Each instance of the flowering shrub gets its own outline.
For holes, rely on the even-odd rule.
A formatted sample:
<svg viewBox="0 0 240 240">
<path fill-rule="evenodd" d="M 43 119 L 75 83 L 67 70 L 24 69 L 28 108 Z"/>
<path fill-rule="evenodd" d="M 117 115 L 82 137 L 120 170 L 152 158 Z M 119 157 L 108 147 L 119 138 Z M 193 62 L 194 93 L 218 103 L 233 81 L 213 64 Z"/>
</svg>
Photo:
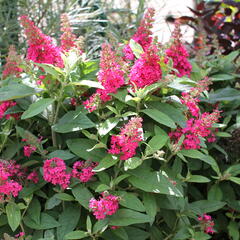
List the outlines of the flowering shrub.
<svg viewBox="0 0 240 240">
<path fill-rule="evenodd" d="M 26 15 L 19 18 L 29 45 L 25 59 L 20 57 L 16 59 L 9 56 L 19 56 L 12 47 L 3 72 L 0 91 L 0 149 L 1 153 L 0 168 L 0 231 L 5 239 L 55 239 L 59 240 L 68 239 L 144 240 L 173 239 L 177 240 L 192 239 L 198 240 L 227 238 L 238 239 L 239 197 L 239 164 L 230 165 L 224 160 L 213 156 L 216 150 L 226 154 L 218 143 L 220 137 L 229 137 L 227 133 L 221 131 L 227 124 L 220 100 L 211 102 L 215 93 L 211 91 L 211 79 L 196 72 L 196 63 L 190 62 L 188 53 L 181 41 L 178 24 L 168 44 L 162 45 L 151 33 L 154 12 L 149 8 L 133 37 L 125 44 L 118 44 L 114 47 L 107 43 L 102 46 L 100 62 L 87 59 L 79 44 L 79 38 L 73 34 L 66 13 L 62 17 L 62 34 L 59 47 L 50 37 L 45 35 Z"/>
</svg>

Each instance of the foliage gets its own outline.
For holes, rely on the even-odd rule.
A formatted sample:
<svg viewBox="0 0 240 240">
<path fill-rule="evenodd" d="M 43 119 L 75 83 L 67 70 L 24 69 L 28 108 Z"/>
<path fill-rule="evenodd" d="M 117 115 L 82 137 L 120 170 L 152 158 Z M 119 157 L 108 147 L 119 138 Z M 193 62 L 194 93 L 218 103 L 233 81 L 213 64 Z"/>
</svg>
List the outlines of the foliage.
<svg viewBox="0 0 240 240">
<path fill-rule="evenodd" d="M 0 231 L 5 240 L 12 239 L 41 240 L 54 239 L 94 239 L 119 240 L 170 239 L 174 240 L 195 239 L 239 239 L 239 193 L 240 175 L 239 155 L 231 158 L 221 145 L 222 139 L 230 137 L 231 129 L 238 128 L 239 90 L 234 88 L 236 74 L 234 60 L 238 53 L 222 56 L 200 65 L 193 60 L 190 65 L 187 52 L 180 39 L 178 24 L 169 43 L 163 46 L 152 37 L 151 28 L 154 11 L 149 9 L 140 24 L 139 28 L 130 41 L 114 48 L 108 43 L 103 45 L 100 61 L 87 58 L 85 53 L 80 49 L 74 36 L 70 35 L 69 42 L 73 41 L 73 47 L 69 49 L 58 46 L 31 23 L 25 31 L 27 36 L 35 39 L 28 39 L 29 47 L 27 57 L 19 62 L 11 62 L 17 66 L 1 81 L 0 96 L 0 150 L 1 154 L 0 169 Z M 56 59 L 60 55 L 63 64 L 57 67 Z M 28 53 L 35 50 L 34 56 Z M 221 80 L 221 89 L 217 84 Z"/>
</svg>

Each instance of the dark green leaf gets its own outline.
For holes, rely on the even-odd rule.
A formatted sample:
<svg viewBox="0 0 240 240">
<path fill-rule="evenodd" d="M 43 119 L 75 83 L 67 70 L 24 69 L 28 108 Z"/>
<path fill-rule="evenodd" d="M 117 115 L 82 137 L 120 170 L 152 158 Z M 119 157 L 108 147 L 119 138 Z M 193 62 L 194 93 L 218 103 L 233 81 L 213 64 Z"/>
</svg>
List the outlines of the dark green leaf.
<svg viewBox="0 0 240 240">
<path fill-rule="evenodd" d="M 74 155 L 69 151 L 65 150 L 57 150 L 53 152 L 51 152 L 48 156 L 48 158 L 51 158 L 58 157 L 64 160 L 68 160 L 73 158 L 76 156 Z"/>
<path fill-rule="evenodd" d="M 93 196 L 91 192 L 85 187 L 81 185 L 79 185 L 77 186 L 72 189 L 72 192 L 77 201 L 84 207 L 87 209 L 89 208 L 89 202 L 92 197 L 93 199 Z"/>
<path fill-rule="evenodd" d="M 155 217 L 157 213 L 157 204 L 154 194 L 143 192 L 143 202 L 146 209 L 146 211 L 151 220 L 151 223 L 152 225 L 155 219 Z"/>
<path fill-rule="evenodd" d="M 79 111 L 70 111 L 64 115 L 58 122 L 57 124 L 56 124 L 52 127 L 55 132 L 63 133 L 79 131 L 85 129 L 91 128 L 95 126 L 95 124 L 84 114 Z"/>
<path fill-rule="evenodd" d="M 182 193 L 181 192 L 178 188 L 171 183 L 170 179 L 167 178 L 167 174 L 163 171 L 159 171 L 151 172 L 146 169 L 142 168 L 137 168 L 139 169 L 133 170 L 129 173 L 132 175 L 128 180 L 133 186 L 146 192 L 158 193 L 163 194 L 171 195 L 175 196 L 182 197 Z"/>
<path fill-rule="evenodd" d="M 59 217 L 59 222 L 61 225 L 61 226 L 57 228 L 57 239 L 60 240 L 64 240 L 64 236 L 68 233 L 69 233 L 75 229 L 78 223 L 80 216 L 80 209 L 78 206 L 71 204 L 67 204 L 65 207 L 65 208 Z"/>
<path fill-rule="evenodd" d="M 201 200 L 194 202 L 190 204 L 189 205 L 190 209 L 195 213 L 201 215 L 204 213 L 207 213 L 216 211 L 220 209 L 227 204 L 224 202 L 212 200 Z"/>
<path fill-rule="evenodd" d="M 150 220 L 148 216 L 144 214 L 128 209 L 119 209 L 115 214 L 110 217 L 110 225 L 117 226 L 128 226 L 132 224 L 135 224 L 149 222 Z"/>
<path fill-rule="evenodd" d="M 104 149 L 92 149 L 97 143 L 96 141 L 89 139 L 83 138 L 80 138 L 76 139 L 71 139 L 67 140 L 67 144 L 69 148 L 73 153 L 82 158 L 86 160 L 90 160 L 98 162 L 106 156 L 106 153 Z"/>
<path fill-rule="evenodd" d="M 173 120 L 167 116 L 167 115 L 162 112 L 161 112 L 156 109 L 146 109 L 141 111 L 150 117 L 154 120 L 164 125 L 174 129 L 175 127 L 176 129 L 176 126 Z"/>
</svg>

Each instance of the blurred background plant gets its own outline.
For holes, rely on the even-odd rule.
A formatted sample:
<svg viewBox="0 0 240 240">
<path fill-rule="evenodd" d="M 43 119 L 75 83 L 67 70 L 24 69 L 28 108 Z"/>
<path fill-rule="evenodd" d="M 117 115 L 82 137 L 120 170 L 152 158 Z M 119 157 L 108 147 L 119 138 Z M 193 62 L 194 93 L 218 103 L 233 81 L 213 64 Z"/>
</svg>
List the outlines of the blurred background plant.
<svg viewBox="0 0 240 240">
<path fill-rule="evenodd" d="M 1 65 L 5 64 L 5 59 L 9 46 L 13 44 L 24 53 L 26 45 L 25 40 L 21 37 L 19 24 L 18 23 L 18 17 L 22 15 L 28 15 L 30 19 L 34 20 L 35 24 L 46 34 L 58 40 L 60 33 L 60 25 L 59 27 L 60 15 L 63 13 L 68 13 L 70 21 L 76 35 L 78 36 L 83 35 L 86 43 L 85 48 L 86 52 L 93 58 L 99 57 L 99 52 L 101 45 L 107 38 L 114 39 L 127 39 L 133 32 L 136 24 L 138 24 L 145 9 L 145 1 L 143 0 L 138 1 L 138 7 L 135 13 L 131 10 L 131 0 L 126 0 L 121 4 L 115 4 L 119 1 L 113 0 L 58 0 L 15 0 L 11 1 L 7 0 L 0 0 L 0 27 L 2 31 L 0 33 L 0 47 Z"/>
</svg>

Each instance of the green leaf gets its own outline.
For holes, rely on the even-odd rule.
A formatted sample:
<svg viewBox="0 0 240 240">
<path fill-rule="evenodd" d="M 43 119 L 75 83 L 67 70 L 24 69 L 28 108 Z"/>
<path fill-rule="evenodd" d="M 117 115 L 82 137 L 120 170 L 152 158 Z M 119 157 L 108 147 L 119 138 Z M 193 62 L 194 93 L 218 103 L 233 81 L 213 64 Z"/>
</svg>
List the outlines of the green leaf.
<svg viewBox="0 0 240 240">
<path fill-rule="evenodd" d="M 136 57 L 136 58 L 140 58 L 141 54 L 145 52 L 144 51 L 142 47 L 142 46 L 132 39 L 130 39 L 129 44 L 130 47 Z"/>
<path fill-rule="evenodd" d="M 155 217 L 157 213 L 157 204 L 154 194 L 143 192 L 143 201 L 146 211 L 146 212 L 150 218 L 151 219 L 150 224 L 151 222 L 151 226 L 155 220 Z"/>
<path fill-rule="evenodd" d="M 39 200 L 37 198 L 33 198 L 28 208 L 27 212 L 28 216 L 38 224 L 40 224 L 40 218 L 41 210 L 41 206 Z"/>
<path fill-rule="evenodd" d="M 6 212 L 9 225 L 11 227 L 12 231 L 15 231 L 18 227 L 20 224 L 21 218 L 21 214 L 19 206 L 15 203 L 13 202 L 9 202 L 6 207 Z"/>
<path fill-rule="evenodd" d="M 162 112 L 172 119 L 173 121 L 183 128 L 186 126 L 186 118 L 183 113 L 180 107 L 174 107 L 173 105 L 165 103 L 157 102 L 153 101 L 155 102 L 151 102 L 147 103 L 147 105 L 149 108 L 156 109 Z"/>
<path fill-rule="evenodd" d="M 176 126 L 173 120 L 170 118 L 165 114 L 156 109 L 146 109 L 141 111 L 150 117 L 154 120 L 164 125 L 174 129 L 175 127 L 176 129 Z"/>
<path fill-rule="evenodd" d="M 78 223 L 80 216 L 80 209 L 78 206 L 71 204 L 67 204 L 62 212 L 59 217 L 59 223 L 62 225 L 57 228 L 57 239 L 60 240 L 64 240 L 64 236 L 68 233 L 69 233 L 75 229 Z"/>
<path fill-rule="evenodd" d="M 107 185 L 105 184 L 102 184 L 98 185 L 98 186 L 95 190 L 95 192 L 103 192 L 110 189 L 111 188 Z"/>
<path fill-rule="evenodd" d="M 119 228 L 112 230 L 112 233 L 116 236 L 120 238 L 122 240 L 128 240 L 128 235 L 125 229 L 123 228 Z"/>
<path fill-rule="evenodd" d="M 195 213 L 199 215 L 206 213 L 213 212 L 218 210 L 224 207 L 227 204 L 224 202 L 212 200 L 200 200 L 189 204 L 190 209 Z"/>
<path fill-rule="evenodd" d="M 62 70 L 61 69 L 61 68 L 54 66 L 50 64 L 44 63 L 35 63 L 34 61 L 34 64 L 44 69 L 45 72 L 55 77 L 55 78 L 59 78 L 59 75 L 63 75 L 64 74 Z"/>
<path fill-rule="evenodd" d="M 194 235 L 194 239 L 199 240 L 206 240 L 211 239 L 211 236 L 203 232 L 195 232 Z"/>
<path fill-rule="evenodd" d="M 69 194 L 65 193 L 58 193 L 53 196 L 56 196 L 54 197 L 63 201 L 74 201 L 75 200 L 73 196 Z"/>
<path fill-rule="evenodd" d="M 56 196 L 54 195 L 48 199 L 45 204 L 45 208 L 48 210 L 52 209 L 57 206 L 61 203 L 61 200 L 56 198 Z"/>
<path fill-rule="evenodd" d="M 133 186 L 146 192 L 149 192 L 163 194 L 171 195 L 181 197 L 183 196 L 181 192 L 177 187 L 173 185 L 167 176 L 167 174 L 163 171 L 157 171 L 151 172 L 146 169 L 142 168 L 137 168 L 139 169 L 132 170 L 130 173 L 132 176 L 128 178 L 128 180 Z"/>
<path fill-rule="evenodd" d="M 90 234 L 92 231 L 92 224 L 91 220 L 89 216 L 87 216 L 86 227 L 87 225 L 87 230 Z"/>
<path fill-rule="evenodd" d="M 114 117 L 112 118 L 107 119 L 105 122 L 99 124 L 98 128 L 98 132 L 100 136 L 104 136 L 114 128 L 118 124 L 119 120 L 119 119 Z"/>
<path fill-rule="evenodd" d="M 95 224 L 93 228 L 93 232 L 94 234 L 99 232 L 101 233 L 105 231 L 108 226 L 108 219 L 104 219 L 102 220 L 98 220 Z"/>
<path fill-rule="evenodd" d="M 236 177 L 230 177 L 229 180 L 235 183 L 240 185 L 240 178 Z"/>
<path fill-rule="evenodd" d="M 150 155 L 154 153 L 159 150 L 165 145 L 169 138 L 165 131 L 161 130 L 163 129 L 158 128 L 158 133 L 149 141 L 145 151 L 145 155 Z"/>
<path fill-rule="evenodd" d="M 149 239 L 149 235 L 151 235 L 147 232 L 135 227 L 127 227 L 123 228 L 126 230 L 128 236 L 128 240 L 144 240 Z M 157 239 L 160 240 L 160 238 Z"/>
<path fill-rule="evenodd" d="M 84 207 L 87 209 L 89 208 L 89 202 L 92 197 L 93 199 L 93 196 L 91 192 L 85 187 L 81 185 L 79 185 L 77 186 L 72 189 L 72 192 L 77 201 Z"/>
<path fill-rule="evenodd" d="M 25 119 L 30 118 L 37 115 L 45 110 L 48 106 L 54 102 L 54 99 L 48 98 L 43 98 L 45 99 L 41 99 L 36 102 L 32 103 L 26 111 L 22 114 L 21 119 Z"/>
<path fill-rule="evenodd" d="M 1 88 L 0 89 L 0 101 L 4 101 L 21 98 L 32 95 L 36 94 L 36 90 L 26 85 L 22 84 L 13 84 L 11 85 L 5 86 Z"/>
<path fill-rule="evenodd" d="M 213 103 L 221 101 L 232 101 L 239 100 L 240 98 L 240 92 L 239 90 L 228 87 L 227 87 L 223 89 L 220 89 L 212 93 L 209 93 L 209 99 L 202 99 L 207 102 Z"/>
<path fill-rule="evenodd" d="M 180 78 L 176 77 L 169 85 L 168 83 L 168 87 L 169 87 L 178 91 L 183 92 L 188 92 L 190 91 L 192 87 L 196 85 L 196 82 L 195 82 L 188 78 L 184 77 Z"/>
<path fill-rule="evenodd" d="M 82 138 L 78 138 L 76 139 L 71 139 L 67 140 L 67 144 L 70 150 L 75 154 L 83 159 L 88 160 L 94 161 L 98 162 L 106 156 L 106 151 L 103 149 L 93 149 L 93 147 L 98 143 L 95 141 L 90 139 Z"/>
<path fill-rule="evenodd" d="M 105 155 L 107 156 L 105 157 L 99 162 L 98 166 L 93 169 L 94 172 L 99 172 L 103 171 L 112 166 L 116 164 L 119 160 L 119 158 L 115 156 L 108 154 L 109 155 Z"/>
<path fill-rule="evenodd" d="M 145 211 L 145 207 L 144 206 L 137 196 L 133 193 L 130 193 L 122 191 L 118 191 L 114 193 L 118 196 L 120 196 L 120 205 L 121 205 L 127 208 L 138 211 L 143 212 Z"/>
<path fill-rule="evenodd" d="M 229 74 L 228 74 L 221 73 L 217 74 L 210 76 L 211 80 L 214 81 L 222 81 L 231 80 L 235 78 L 233 75 Z"/>
<path fill-rule="evenodd" d="M 72 240 L 73 239 L 78 239 L 76 240 L 81 239 L 88 237 L 90 235 L 86 232 L 82 231 L 78 230 L 79 231 L 74 231 L 69 233 L 65 235 L 64 239 L 68 239 Z"/>
<path fill-rule="evenodd" d="M 136 224 L 149 222 L 150 220 L 148 216 L 144 214 L 128 209 L 119 209 L 116 213 L 109 218 L 110 220 L 109 224 L 115 226 L 128 226 L 132 224 Z"/>
<path fill-rule="evenodd" d="M 185 181 L 190 182 L 201 183 L 210 182 L 211 180 L 206 177 L 199 175 L 190 175 L 190 178 L 189 178 Z"/>
<path fill-rule="evenodd" d="M 53 217 L 45 213 L 41 213 L 41 219 L 40 224 L 38 224 L 31 219 L 28 215 L 24 217 L 24 224 L 30 228 L 34 229 L 39 230 L 49 229 L 61 226 Z"/>
<path fill-rule="evenodd" d="M 129 169 L 134 169 L 141 165 L 143 162 L 143 160 L 142 159 L 137 157 L 132 157 L 134 158 L 130 158 L 124 161 L 124 170 L 127 171 Z"/>
<path fill-rule="evenodd" d="M 231 166 L 223 173 L 227 173 L 226 174 L 228 173 L 232 175 L 230 176 L 236 176 L 240 174 L 240 164 L 236 164 Z"/>
<path fill-rule="evenodd" d="M 65 150 L 57 150 L 53 152 L 52 151 L 49 155 L 48 153 L 48 158 L 51 158 L 58 157 L 64 160 L 68 160 L 73 158 L 76 156 L 74 155 L 69 151 Z"/>
<path fill-rule="evenodd" d="M 86 115 L 82 113 L 78 110 L 79 111 L 70 111 L 63 116 L 58 122 L 57 124 L 56 124 L 52 127 L 55 132 L 64 133 L 79 131 L 85 129 L 91 128 L 95 126 L 95 125 Z"/>
<path fill-rule="evenodd" d="M 92 87 L 95 88 L 104 89 L 104 88 L 101 84 L 101 83 L 95 81 L 87 80 L 81 80 L 78 82 L 72 82 L 71 84 L 79 86 L 86 86 L 90 88 Z"/>
<path fill-rule="evenodd" d="M 208 200 L 214 200 L 221 201 L 223 197 L 223 194 L 221 189 L 219 185 L 220 184 L 215 184 L 209 189 L 208 194 Z"/>
<path fill-rule="evenodd" d="M 192 149 L 190 150 L 183 150 L 179 151 L 179 153 L 187 157 L 195 159 L 198 159 L 209 164 L 218 175 L 220 172 L 219 168 L 216 161 L 211 156 L 203 154 L 203 153 L 197 150 Z"/>
<path fill-rule="evenodd" d="M 238 240 L 240 239 L 239 224 L 237 222 L 231 221 L 230 222 L 227 228 L 228 228 L 229 234 L 232 238 L 232 240 Z"/>
</svg>

